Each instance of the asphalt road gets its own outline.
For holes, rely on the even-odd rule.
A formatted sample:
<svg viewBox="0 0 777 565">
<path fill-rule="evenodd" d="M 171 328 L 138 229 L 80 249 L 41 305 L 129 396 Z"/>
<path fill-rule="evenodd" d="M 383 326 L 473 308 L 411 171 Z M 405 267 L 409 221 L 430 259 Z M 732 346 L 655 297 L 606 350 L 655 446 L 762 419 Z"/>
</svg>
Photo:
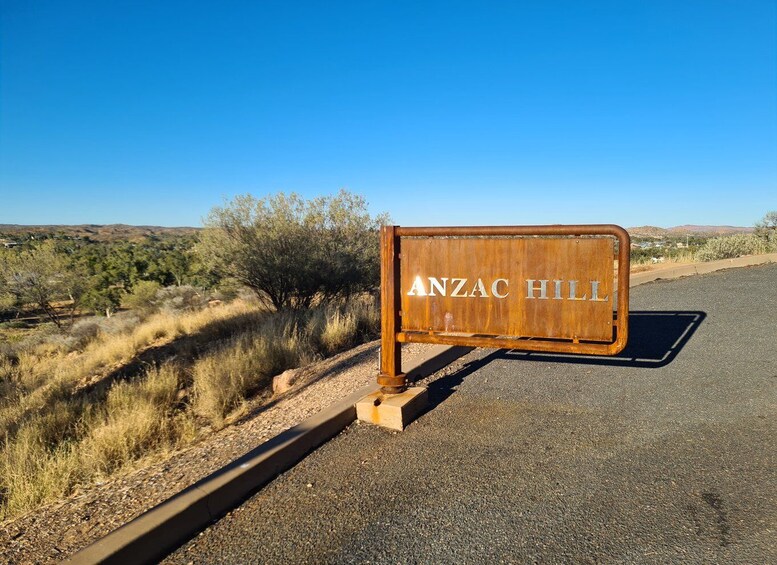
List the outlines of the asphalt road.
<svg viewBox="0 0 777 565">
<path fill-rule="evenodd" d="M 598 360 L 479 350 L 426 381 L 435 406 L 400 434 L 357 423 L 260 491 L 245 504 L 168 557 L 168 563 L 622 563 L 777 563 L 777 264 L 649 284 L 631 289 L 632 334 L 629 348 L 619 358 Z"/>
</svg>

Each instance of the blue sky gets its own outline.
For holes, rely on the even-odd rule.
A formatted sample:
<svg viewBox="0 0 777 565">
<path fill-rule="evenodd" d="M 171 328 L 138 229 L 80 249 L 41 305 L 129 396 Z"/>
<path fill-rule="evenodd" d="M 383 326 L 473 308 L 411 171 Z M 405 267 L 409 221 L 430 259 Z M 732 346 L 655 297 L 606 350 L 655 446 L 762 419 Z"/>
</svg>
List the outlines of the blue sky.
<svg viewBox="0 0 777 565">
<path fill-rule="evenodd" d="M 366 196 L 373 212 L 387 211 L 401 225 L 599 223 L 670 226 L 684 223 L 749 225 L 777 206 L 777 2 L 753 0 L 481 2 L 272 2 L 60 1 L 0 0 L 0 223 L 108 223 L 197 225 L 212 206 L 245 191 L 258 196 L 289 190 L 311 197 L 344 188 Z"/>
</svg>

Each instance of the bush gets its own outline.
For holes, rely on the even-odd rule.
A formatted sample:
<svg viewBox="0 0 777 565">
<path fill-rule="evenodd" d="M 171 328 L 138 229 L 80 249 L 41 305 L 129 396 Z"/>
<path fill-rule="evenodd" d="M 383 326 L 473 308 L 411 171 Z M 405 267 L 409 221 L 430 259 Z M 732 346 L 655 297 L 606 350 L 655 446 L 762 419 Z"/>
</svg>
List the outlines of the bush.
<svg viewBox="0 0 777 565">
<path fill-rule="evenodd" d="M 207 306 L 207 297 L 203 291 L 194 287 L 187 285 L 181 286 L 172 286 L 159 289 L 156 294 L 155 302 L 160 310 L 169 312 L 195 311 Z"/>
<path fill-rule="evenodd" d="M 123 307 L 135 310 L 144 316 L 161 311 L 172 313 L 198 310 L 206 306 L 208 301 L 208 295 L 201 289 L 188 285 L 162 287 L 155 281 L 139 281 L 135 286 L 132 293 L 126 295 L 122 303 Z"/>
<path fill-rule="evenodd" d="M 81 350 L 98 336 L 101 330 L 101 324 L 94 319 L 86 319 L 75 322 L 68 333 L 71 340 L 69 350 Z"/>
<path fill-rule="evenodd" d="M 109 318 L 100 318 L 99 323 L 103 333 L 111 335 L 117 335 L 127 333 L 132 331 L 140 325 L 142 321 L 136 312 L 120 312 Z"/>
<path fill-rule="evenodd" d="M 318 298 L 348 297 L 363 291 L 375 289 L 379 282 L 379 226 L 389 220 L 384 215 L 373 219 L 367 211 L 365 199 L 342 190 L 338 195 L 307 201 L 295 194 L 286 195 L 282 193 L 261 199 L 248 195 L 239 196 L 224 206 L 213 208 L 205 222 L 205 227 L 198 250 L 204 260 L 210 267 L 236 279 L 255 291 L 260 297 L 277 309 L 290 308 L 301 309 L 309 306 Z"/>
<path fill-rule="evenodd" d="M 699 261 L 710 261 L 730 258 L 767 252 L 769 247 L 766 241 L 752 234 L 736 234 L 731 236 L 717 237 L 709 240 L 696 252 L 696 259 Z"/>
<path fill-rule="evenodd" d="M 153 312 L 157 309 L 156 298 L 157 293 L 162 287 L 157 281 L 147 281 L 143 280 L 136 283 L 133 288 L 131 293 L 127 294 L 122 301 L 122 306 L 129 309 L 136 310 L 146 314 Z"/>
<path fill-rule="evenodd" d="M 768 242 L 772 247 L 772 249 L 777 248 L 777 211 L 769 211 L 760 221 L 755 224 L 755 234 Z"/>
<path fill-rule="evenodd" d="M 15 362 L 19 360 L 18 359 L 16 348 L 12 345 L 8 343 L 4 342 L 0 342 L 0 362 L 7 360 L 11 362 Z M 0 375 L 2 375 L 1 371 Z"/>
</svg>

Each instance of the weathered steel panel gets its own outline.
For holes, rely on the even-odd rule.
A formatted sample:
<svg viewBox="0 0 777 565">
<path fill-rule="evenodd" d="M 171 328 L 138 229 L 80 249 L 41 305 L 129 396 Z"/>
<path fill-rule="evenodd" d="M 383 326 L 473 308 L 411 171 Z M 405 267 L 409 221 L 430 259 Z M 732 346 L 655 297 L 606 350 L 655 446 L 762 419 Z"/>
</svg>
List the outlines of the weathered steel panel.
<svg viewBox="0 0 777 565">
<path fill-rule="evenodd" d="M 546 237 L 513 238 L 403 238 L 400 262 L 401 327 L 405 331 L 472 333 L 514 337 L 597 341 L 611 343 L 613 339 L 614 258 L 612 237 Z"/>
<path fill-rule="evenodd" d="M 518 349 L 529 351 L 601 355 L 615 355 L 622 351 L 628 339 L 629 258 L 630 238 L 624 229 L 615 225 L 547 225 L 543 226 L 494 226 L 420 227 L 385 226 L 381 231 L 382 253 L 381 301 L 382 309 L 381 370 L 378 381 L 386 395 L 406 388 L 406 375 L 401 374 L 400 343 L 425 343 Z M 617 240 L 617 272 L 612 260 Z"/>
</svg>

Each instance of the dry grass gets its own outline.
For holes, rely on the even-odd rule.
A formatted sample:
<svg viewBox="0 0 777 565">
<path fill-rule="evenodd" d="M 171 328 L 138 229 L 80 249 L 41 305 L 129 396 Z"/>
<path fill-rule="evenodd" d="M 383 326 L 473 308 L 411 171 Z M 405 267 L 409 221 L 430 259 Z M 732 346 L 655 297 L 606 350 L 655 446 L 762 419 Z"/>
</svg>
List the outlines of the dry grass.
<svg viewBox="0 0 777 565">
<path fill-rule="evenodd" d="M 242 301 L 180 314 L 163 311 L 140 323 L 114 324 L 109 329 L 84 327 L 78 336 L 48 335 L 31 340 L 11 353 L 0 351 L 0 519 L 6 519 L 34 509 L 42 503 L 68 495 L 81 484 L 144 464 L 191 442 L 210 429 L 221 427 L 241 412 L 247 398 L 257 394 L 269 395 L 272 377 L 289 368 L 298 367 L 379 335 L 379 316 L 375 300 L 366 298 L 346 304 L 324 305 L 309 311 L 289 313 L 268 312 L 254 303 Z"/>
<path fill-rule="evenodd" d="M 267 317 L 239 336 L 224 343 L 210 354 L 199 359 L 193 368 L 194 392 L 194 409 L 198 415 L 206 417 L 214 427 L 223 427 L 226 417 L 239 409 L 244 400 L 259 391 L 270 387 L 272 377 L 287 369 L 303 366 L 318 358 L 330 356 L 378 336 L 380 324 L 379 310 L 374 300 L 366 298 L 343 305 L 329 305 L 302 312 L 277 314 Z"/>
<path fill-rule="evenodd" d="M 85 426 L 89 431 L 83 441 L 82 455 L 87 468 L 101 475 L 107 475 L 151 453 L 164 451 L 188 442 L 194 437 L 194 426 L 188 413 L 176 410 L 177 397 L 181 383 L 179 372 L 172 363 L 158 368 L 153 368 L 140 378 L 133 381 L 118 383 L 111 388 L 104 403 L 88 419 Z"/>
<path fill-rule="evenodd" d="M 666 265 L 685 264 L 689 264 L 697 261 L 695 254 L 692 250 L 686 249 L 676 251 L 672 249 L 672 253 L 667 253 L 661 261 L 654 262 L 651 257 L 643 257 L 632 259 L 630 263 L 631 267 L 631 272 L 635 273 L 659 269 Z"/>
<path fill-rule="evenodd" d="M 302 357 L 298 340 L 295 336 L 281 335 L 275 339 L 266 334 L 256 332 L 227 342 L 218 350 L 198 361 L 193 368 L 194 401 L 193 406 L 196 413 L 208 419 L 213 426 L 217 428 L 223 426 L 226 416 L 238 409 L 243 401 L 257 392 L 270 387 L 273 376 L 288 368 L 300 366 Z"/>
</svg>

